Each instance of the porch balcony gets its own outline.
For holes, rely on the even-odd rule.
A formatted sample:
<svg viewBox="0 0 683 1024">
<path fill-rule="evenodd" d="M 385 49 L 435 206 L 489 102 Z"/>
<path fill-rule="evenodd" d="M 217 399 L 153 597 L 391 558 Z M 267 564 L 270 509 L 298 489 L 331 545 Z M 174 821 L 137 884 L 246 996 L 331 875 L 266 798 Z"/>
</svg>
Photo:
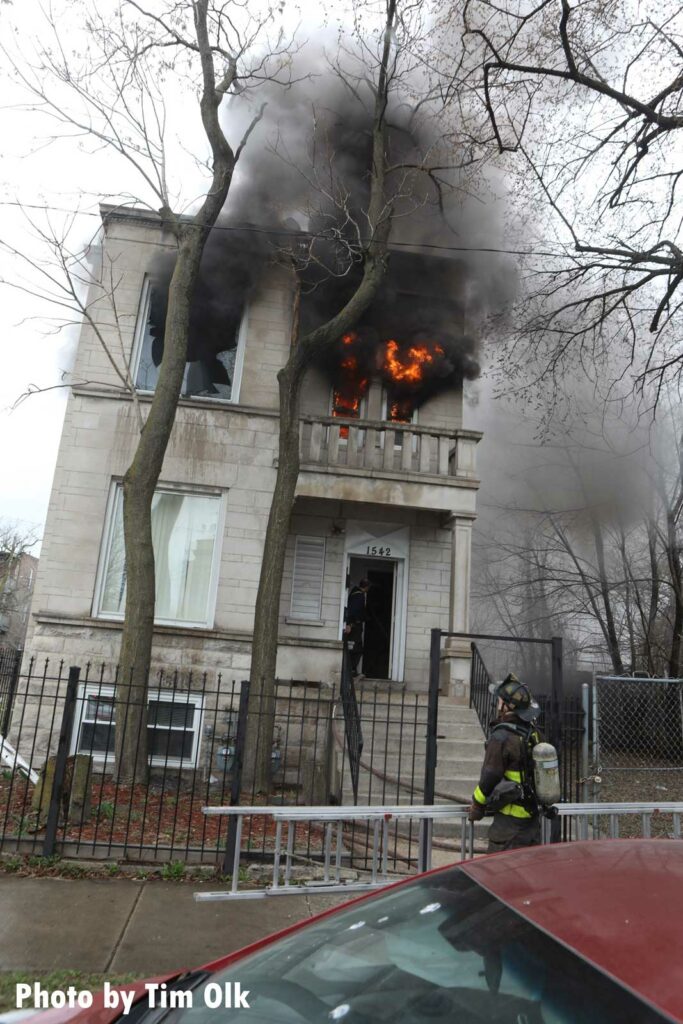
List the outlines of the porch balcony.
<svg viewBox="0 0 683 1024">
<path fill-rule="evenodd" d="M 297 495 L 386 504 L 400 504 L 407 507 L 430 509 L 474 511 L 475 493 L 479 485 L 476 469 L 476 445 L 482 436 L 480 432 L 432 426 L 302 414 L 300 429 L 301 471 L 297 488 Z"/>
</svg>

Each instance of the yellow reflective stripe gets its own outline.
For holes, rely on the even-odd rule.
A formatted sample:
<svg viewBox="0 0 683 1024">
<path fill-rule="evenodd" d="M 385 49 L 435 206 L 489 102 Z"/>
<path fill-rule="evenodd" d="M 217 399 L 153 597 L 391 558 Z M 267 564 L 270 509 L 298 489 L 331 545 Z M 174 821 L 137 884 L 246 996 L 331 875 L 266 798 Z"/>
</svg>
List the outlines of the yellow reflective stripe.
<svg viewBox="0 0 683 1024">
<path fill-rule="evenodd" d="M 504 774 L 506 779 L 521 784 L 522 782 L 522 773 L 519 771 L 511 770 L 507 770 Z"/>
<path fill-rule="evenodd" d="M 514 804 L 508 804 L 500 809 L 499 813 L 512 816 L 519 818 L 529 818 L 533 817 L 532 813 L 528 811 L 520 805 Z"/>
<path fill-rule="evenodd" d="M 477 786 L 474 791 L 473 796 L 474 801 L 480 804 L 484 805 L 486 802 L 486 797 L 479 786 Z"/>
</svg>

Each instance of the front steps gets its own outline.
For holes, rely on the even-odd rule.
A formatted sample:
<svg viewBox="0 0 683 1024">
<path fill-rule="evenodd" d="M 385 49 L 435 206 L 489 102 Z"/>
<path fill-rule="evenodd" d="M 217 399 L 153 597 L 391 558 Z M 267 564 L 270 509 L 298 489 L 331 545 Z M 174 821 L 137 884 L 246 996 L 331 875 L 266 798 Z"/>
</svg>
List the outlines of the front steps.
<svg viewBox="0 0 683 1024">
<path fill-rule="evenodd" d="M 357 802 L 361 805 L 423 803 L 428 708 L 426 695 L 397 692 L 389 688 L 381 689 L 364 680 L 357 684 L 357 696 L 364 742 L 361 758 Z M 437 760 L 435 778 L 435 803 L 469 803 L 474 789 L 478 782 L 483 759 L 485 738 L 474 709 L 457 704 L 452 698 L 439 697 L 437 726 Z M 434 834 L 456 838 L 460 835 L 458 819 L 446 819 L 434 823 Z M 350 774 L 346 768 L 343 780 L 342 800 L 346 806 L 354 803 Z M 476 833 L 479 838 L 486 827 L 477 822 Z M 339 721 L 337 735 L 343 738 L 343 723 Z"/>
</svg>

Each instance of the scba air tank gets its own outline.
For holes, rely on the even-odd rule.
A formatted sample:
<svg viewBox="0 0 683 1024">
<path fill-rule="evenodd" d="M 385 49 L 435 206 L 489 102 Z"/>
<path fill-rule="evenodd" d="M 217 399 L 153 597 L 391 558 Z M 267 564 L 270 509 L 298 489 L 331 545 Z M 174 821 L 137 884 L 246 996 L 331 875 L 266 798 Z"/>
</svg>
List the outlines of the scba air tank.
<svg viewBox="0 0 683 1024">
<path fill-rule="evenodd" d="M 537 799 L 542 806 L 548 807 L 558 802 L 561 794 L 560 784 L 558 754 L 554 746 L 544 741 L 534 746 L 532 753 L 534 773 L 534 781 Z"/>
</svg>

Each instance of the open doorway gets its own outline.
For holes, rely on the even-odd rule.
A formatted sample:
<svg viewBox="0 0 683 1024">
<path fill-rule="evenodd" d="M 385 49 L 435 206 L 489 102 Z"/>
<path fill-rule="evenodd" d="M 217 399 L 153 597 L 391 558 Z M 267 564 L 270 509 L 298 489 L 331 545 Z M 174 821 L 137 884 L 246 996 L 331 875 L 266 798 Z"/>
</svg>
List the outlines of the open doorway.
<svg viewBox="0 0 683 1024">
<path fill-rule="evenodd" d="M 364 633 L 363 654 L 359 669 L 366 677 L 374 679 L 387 679 L 392 678 L 394 624 L 394 611 L 396 596 L 396 561 L 382 558 L 366 558 L 350 555 L 348 567 L 348 587 L 353 587 L 364 577 L 370 581 L 371 587 L 368 593 L 366 608 L 367 616 Z"/>
</svg>

